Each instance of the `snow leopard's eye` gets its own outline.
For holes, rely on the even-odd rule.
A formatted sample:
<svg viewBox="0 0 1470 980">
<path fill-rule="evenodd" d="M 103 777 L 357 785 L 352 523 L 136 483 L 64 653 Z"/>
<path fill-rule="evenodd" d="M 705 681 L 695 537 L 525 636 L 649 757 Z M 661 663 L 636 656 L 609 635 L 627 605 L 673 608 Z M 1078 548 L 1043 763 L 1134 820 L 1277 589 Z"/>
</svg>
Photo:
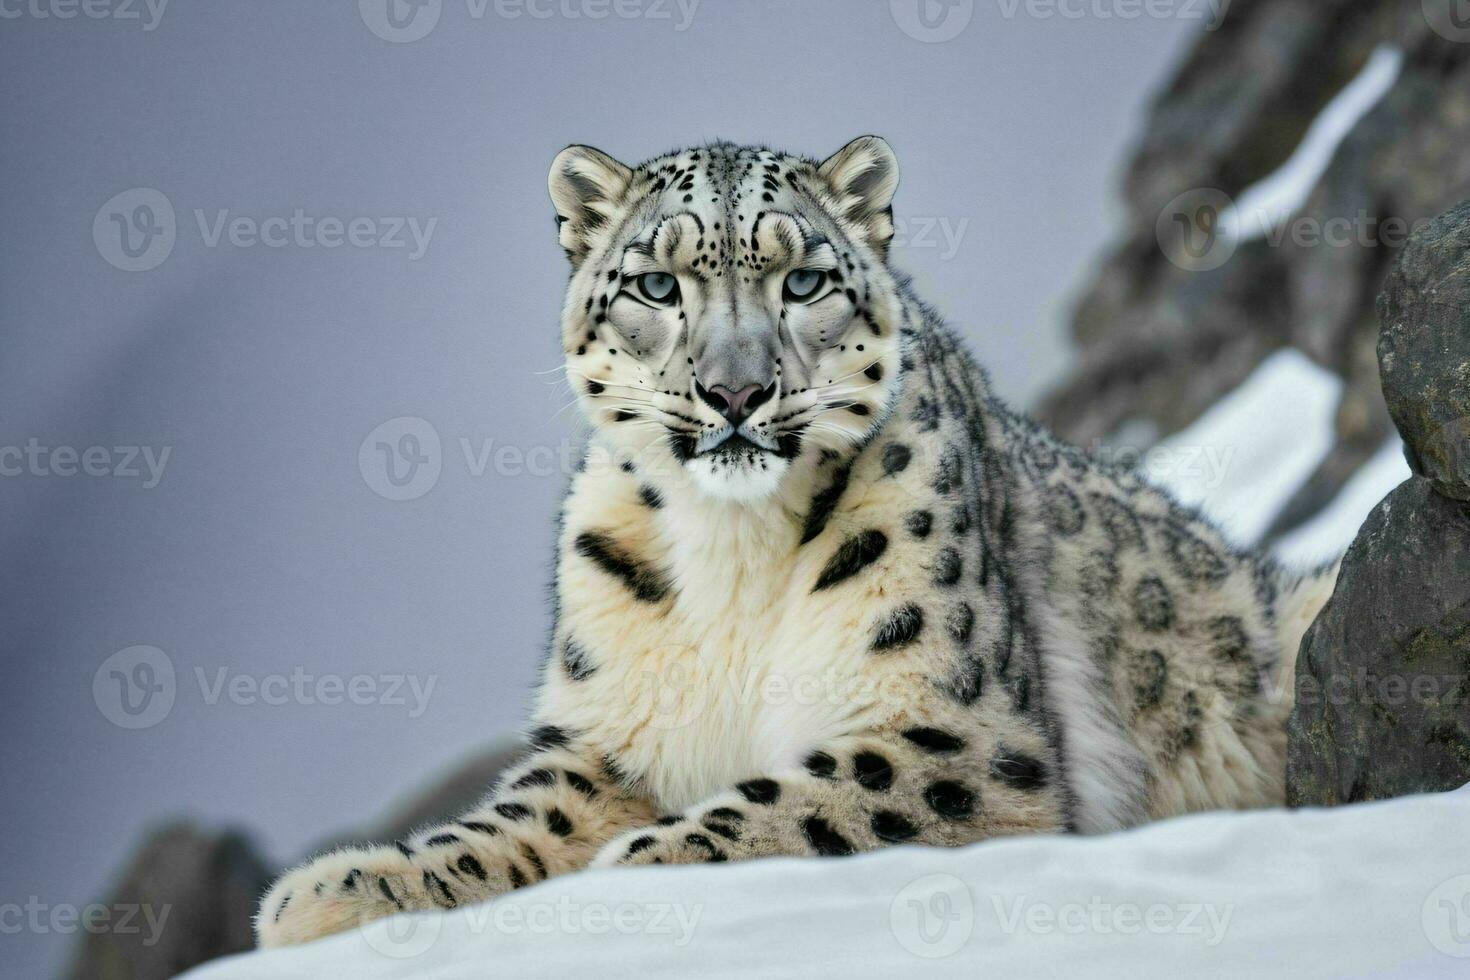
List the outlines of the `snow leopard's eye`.
<svg viewBox="0 0 1470 980">
<path fill-rule="evenodd" d="M 813 298 L 825 280 L 825 274 L 822 270 L 814 269 L 800 269 L 792 272 L 786 277 L 783 288 L 784 298 L 788 301 L 803 302 Z"/>
<path fill-rule="evenodd" d="M 656 305 L 668 306 L 674 304 L 679 298 L 678 283 L 674 276 L 664 273 L 648 273 L 640 276 L 635 280 L 638 291 L 641 297 Z"/>
</svg>

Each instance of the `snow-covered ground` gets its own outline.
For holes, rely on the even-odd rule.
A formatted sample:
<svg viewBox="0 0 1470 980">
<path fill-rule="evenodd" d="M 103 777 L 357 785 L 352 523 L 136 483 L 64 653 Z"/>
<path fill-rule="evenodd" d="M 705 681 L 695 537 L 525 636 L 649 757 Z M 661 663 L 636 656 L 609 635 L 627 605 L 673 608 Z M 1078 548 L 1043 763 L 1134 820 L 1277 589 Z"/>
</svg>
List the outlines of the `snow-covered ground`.
<svg viewBox="0 0 1470 980">
<path fill-rule="evenodd" d="M 1104 837 L 1045 836 L 1005 839 L 958 849 L 900 847 L 845 859 L 771 859 L 720 865 L 603 870 L 562 876 L 473 908 L 387 920 L 310 945 L 220 960 L 186 975 L 191 980 L 316 980 L 320 978 L 470 980 L 492 977 L 723 978 L 898 977 L 1075 978 L 1110 980 L 1192 977 L 1394 980 L 1461 980 L 1470 973 L 1470 842 L 1457 830 L 1470 821 L 1470 788 L 1454 793 L 1337 809 L 1194 815 Z"/>
</svg>

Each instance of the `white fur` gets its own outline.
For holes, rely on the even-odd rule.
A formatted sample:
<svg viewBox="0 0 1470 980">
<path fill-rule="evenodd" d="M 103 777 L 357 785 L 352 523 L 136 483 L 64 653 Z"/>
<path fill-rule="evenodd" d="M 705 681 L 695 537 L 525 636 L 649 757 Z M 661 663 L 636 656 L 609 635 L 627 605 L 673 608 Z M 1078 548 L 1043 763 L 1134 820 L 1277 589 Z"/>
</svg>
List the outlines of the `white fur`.
<svg viewBox="0 0 1470 980">
<path fill-rule="evenodd" d="M 766 452 L 757 462 L 742 461 L 728 465 L 714 458 L 702 457 L 689 461 L 685 466 L 699 492 L 713 499 L 735 502 L 756 502 L 771 496 L 776 490 L 789 467 L 788 461 Z"/>
<path fill-rule="evenodd" d="M 676 495 L 653 517 L 661 540 L 678 546 L 657 549 L 676 592 L 671 611 L 659 619 L 631 605 L 596 572 L 565 565 L 563 587 L 595 591 L 615 602 L 608 622 L 569 609 L 570 626 L 592 649 L 627 650 L 629 655 L 605 661 L 591 678 L 576 684 L 549 683 L 542 688 L 537 714 L 568 726 L 616 734 L 605 748 L 642 776 L 661 810 L 684 809 L 741 780 L 796 766 L 810 747 L 849 730 L 865 705 L 845 691 L 843 681 L 858 671 L 848 661 L 862 652 L 835 650 L 819 627 L 825 616 L 793 582 L 812 582 L 825 555 L 797 550 L 793 503 L 803 492 L 791 486 L 760 502 L 736 503 L 694 493 Z M 584 503 L 574 494 L 568 523 L 582 519 L 583 507 L 603 509 L 608 495 L 600 492 Z M 840 607 L 830 614 L 846 619 L 853 613 Z M 609 717 L 608 705 L 616 705 L 618 717 Z"/>
<path fill-rule="evenodd" d="M 1043 652 L 1043 673 L 1049 706 L 1062 727 L 1064 773 L 1073 795 L 1075 828 L 1082 833 L 1104 833 L 1132 827 L 1147 820 L 1147 763 L 1130 737 L 1106 688 L 1107 682 L 1094 661 L 1086 639 L 1078 627 L 1046 607 L 1039 613 L 1039 629 Z"/>
</svg>

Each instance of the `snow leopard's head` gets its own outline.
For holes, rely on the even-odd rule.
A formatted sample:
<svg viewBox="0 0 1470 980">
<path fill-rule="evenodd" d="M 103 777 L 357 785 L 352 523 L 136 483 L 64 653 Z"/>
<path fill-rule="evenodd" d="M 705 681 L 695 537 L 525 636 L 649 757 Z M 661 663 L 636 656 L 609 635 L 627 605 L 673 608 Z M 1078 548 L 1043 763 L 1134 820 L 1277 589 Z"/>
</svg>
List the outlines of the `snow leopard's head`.
<svg viewBox="0 0 1470 980">
<path fill-rule="evenodd" d="M 886 256 L 893 229 L 890 204 L 899 178 L 895 158 L 885 141 L 869 135 L 852 141 L 822 163 L 761 148 L 720 143 L 673 153 L 632 168 L 589 146 L 570 146 L 555 158 L 548 178 L 562 244 L 573 266 L 561 323 L 569 380 L 589 420 L 621 451 L 659 460 L 713 497 L 754 501 L 774 492 L 788 472 L 852 454 L 878 428 L 897 392 L 902 304 Z"/>
</svg>

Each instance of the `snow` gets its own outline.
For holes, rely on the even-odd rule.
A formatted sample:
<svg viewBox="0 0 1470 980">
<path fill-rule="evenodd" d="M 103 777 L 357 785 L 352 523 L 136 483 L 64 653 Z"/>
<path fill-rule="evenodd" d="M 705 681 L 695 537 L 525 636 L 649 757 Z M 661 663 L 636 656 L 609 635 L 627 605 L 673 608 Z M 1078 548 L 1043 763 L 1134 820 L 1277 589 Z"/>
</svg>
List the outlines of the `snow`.
<svg viewBox="0 0 1470 980">
<path fill-rule="evenodd" d="M 1314 518 L 1278 541 L 1275 547 L 1276 556 L 1292 567 L 1305 568 L 1322 564 L 1337 558 L 1352 540 L 1366 518 L 1385 496 L 1412 475 L 1404 456 L 1402 442 L 1395 436 L 1362 468 L 1353 476 L 1330 505 Z"/>
<path fill-rule="evenodd" d="M 1200 814 L 1103 837 L 1039 836 L 1002 839 L 958 849 L 898 847 L 846 859 L 769 859 L 718 865 L 601 870 L 562 876 L 472 908 L 386 920 L 314 944 L 223 959 L 185 975 L 191 980 L 314 980 L 318 978 L 476 980 L 488 977 L 807 977 L 1068 978 L 1103 980 L 1231 976 L 1287 980 L 1334 978 L 1448 980 L 1467 976 L 1470 839 L 1462 831 L 1470 817 L 1470 789 L 1336 809 Z"/>
<path fill-rule="evenodd" d="M 1142 473 L 1154 484 L 1163 487 L 1183 503 L 1199 508 L 1239 544 L 1255 545 L 1296 490 L 1300 488 L 1331 451 L 1335 438 L 1335 414 L 1343 387 L 1342 380 L 1295 349 L 1285 349 L 1266 358 L 1243 384 L 1215 404 L 1192 425 L 1149 450 L 1141 462 Z"/>
<path fill-rule="evenodd" d="M 1276 235 L 1304 203 L 1328 167 L 1337 149 L 1356 124 L 1380 101 L 1398 79 L 1403 63 L 1403 51 L 1390 45 L 1380 45 L 1355 79 L 1332 99 L 1313 122 L 1293 155 L 1276 171 L 1241 193 L 1234 207 L 1221 215 L 1221 231 L 1240 241 Z"/>
<path fill-rule="evenodd" d="M 1254 547 L 1293 495 L 1325 459 L 1335 443 L 1335 413 L 1343 386 L 1339 378 L 1292 348 L 1269 356 L 1242 385 L 1211 407 L 1196 423 L 1148 451 L 1139 463 L 1145 476 L 1184 503 L 1198 508 L 1239 545 Z M 1309 569 L 1337 559 L 1345 551 L 1376 504 L 1411 475 L 1398 437 L 1392 438 L 1359 470 L 1319 514 L 1275 543 L 1272 551 L 1290 568 Z"/>
</svg>

